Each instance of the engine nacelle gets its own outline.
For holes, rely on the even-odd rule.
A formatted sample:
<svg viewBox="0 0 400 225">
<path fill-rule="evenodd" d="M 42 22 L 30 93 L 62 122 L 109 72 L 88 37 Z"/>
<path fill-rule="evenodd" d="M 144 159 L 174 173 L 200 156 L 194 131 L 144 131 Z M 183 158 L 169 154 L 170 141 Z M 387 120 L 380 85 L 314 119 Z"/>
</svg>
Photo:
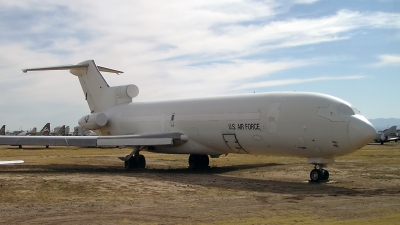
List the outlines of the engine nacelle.
<svg viewBox="0 0 400 225">
<path fill-rule="evenodd" d="M 78 124 L 85 129 L 92 130 L 94 130 L 99 129 L 107 124 L 107 115 L 103 113 L 95 113 L 82 117 L 83 118 L 79 119 Z"/>
<path fill-rule="evenodd" d="M 131 99 L 136 97 L 139 93 L 139 89 L 136 85 L 130 84 L 129 85 L 117 86 L 116 95 L 117 98 L 131 98 Z"/>
<path fill-rule="evenodd" d="M 116 105 L 133 102 L 132 101 L 132 99 L 136 97 L 139 93 L 139 89 L 136 85 L 130 84 L 128 85 L 118 86 L 110 87 L 110 92 L 112 93 L 113 97 L 113 101 L 115 101 L 115 105 Z M 110 101 L 112 101 L 111 98 Z"/>
</svg>

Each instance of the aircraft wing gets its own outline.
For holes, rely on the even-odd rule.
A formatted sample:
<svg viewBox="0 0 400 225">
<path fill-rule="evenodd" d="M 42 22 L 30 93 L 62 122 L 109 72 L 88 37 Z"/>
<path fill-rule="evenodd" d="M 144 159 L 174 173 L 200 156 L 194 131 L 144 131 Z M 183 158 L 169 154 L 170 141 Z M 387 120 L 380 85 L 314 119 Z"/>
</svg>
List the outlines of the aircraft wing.
<svg viewBox="0 0 400 225">
<path fill-rule="evenodd" d="M 387 138 L 387 141 L 394 141 L 399 140 L 399 137 L 391 137 Z"/>
<path fill-rule="evenodd" d="M 187 136 L 181 133 L 159 133 L 157 134 L 129 135 L 111 136 L 0 136 L 0 145 L 18 145 L 41 146 L 97 146 L 95 147 L 104 146 L 150 146 L 169 145 L 173 145 L 177 141 L 187 141 Z"/>
</svg>

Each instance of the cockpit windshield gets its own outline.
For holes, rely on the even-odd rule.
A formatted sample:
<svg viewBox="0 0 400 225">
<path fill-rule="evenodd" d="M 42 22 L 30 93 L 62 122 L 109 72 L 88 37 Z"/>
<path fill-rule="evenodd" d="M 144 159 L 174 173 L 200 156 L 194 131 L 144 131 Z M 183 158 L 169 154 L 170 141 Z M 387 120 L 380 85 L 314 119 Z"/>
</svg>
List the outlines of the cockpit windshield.
<svg viewBox="0 0 400 225">
<path fill-rule="evenodd" d="M 360 115 L 361 113 L 359 110 L 354 107 L 351 107 L 355 114 Z"/>
<path fill-rule="evenodd" d="M 339 104 L 338 106 L 337 104 L 337 110 L 338 114 L 345 115 L 350 115 L 348 116 L 354 115 L 356 114 L 354 110 L 350 107 L 347 105 L 343 104 Z"/>
</svg>

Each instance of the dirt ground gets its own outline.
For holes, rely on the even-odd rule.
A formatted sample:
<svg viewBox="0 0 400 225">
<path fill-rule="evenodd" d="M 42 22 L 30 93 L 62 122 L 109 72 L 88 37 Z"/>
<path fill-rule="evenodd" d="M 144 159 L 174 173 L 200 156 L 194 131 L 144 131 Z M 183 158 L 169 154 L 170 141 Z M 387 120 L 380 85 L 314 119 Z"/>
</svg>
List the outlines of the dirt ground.
<svg viewBox="0 0 400 225">
<path fill-rule="evenodd" d="M 328 166 L 332 182 L 315 184 L 307 182 L 312 166 L 305 163 L 306 159 L 280 157 L 245 155 L 230 155 L 210 160 L 210 168 L 205 170 L 195 170 L 187 168 L 187 155 L 169 155 L 144 152 L 148 168 L 130 171 L 125 170 L 117 157 L 127 155 L 131 149 L 103 149 L 54 147 L 49 149 L 39 148 L 31 148 L 19 149 L 15 147 L 4 146 L 0 148 L 0 160 L 9 160 L 20 159 L 25 160 L 25 164 L 0 166 L 0 223 L 9 224 L 322 224 L 400 224 L 400 144 L 388 143 L 382 146 L 372 144 L 348 156 L 337 158 L 336 163 Z"/>
</svg>

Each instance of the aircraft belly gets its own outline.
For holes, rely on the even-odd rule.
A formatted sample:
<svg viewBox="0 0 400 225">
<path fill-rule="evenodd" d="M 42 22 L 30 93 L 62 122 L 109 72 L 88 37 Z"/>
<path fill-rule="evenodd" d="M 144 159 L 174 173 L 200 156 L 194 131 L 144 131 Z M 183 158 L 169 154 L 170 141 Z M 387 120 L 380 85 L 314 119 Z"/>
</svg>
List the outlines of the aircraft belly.
<svg viewBox="0 0 400 225">
<path fill-rule="evenodd" d="M 192 140 L 188 140 L 187 142 L 181 145 L 175 146 L 156 146 L 150 151 L 154 152 L 172 154 L 207 154 L 212 155 L 227 154 L 227 152 L 223 152 L 216 150 L 218 148 L 210 148 L 200 143 L 196 142 Z"/>
</svg>

